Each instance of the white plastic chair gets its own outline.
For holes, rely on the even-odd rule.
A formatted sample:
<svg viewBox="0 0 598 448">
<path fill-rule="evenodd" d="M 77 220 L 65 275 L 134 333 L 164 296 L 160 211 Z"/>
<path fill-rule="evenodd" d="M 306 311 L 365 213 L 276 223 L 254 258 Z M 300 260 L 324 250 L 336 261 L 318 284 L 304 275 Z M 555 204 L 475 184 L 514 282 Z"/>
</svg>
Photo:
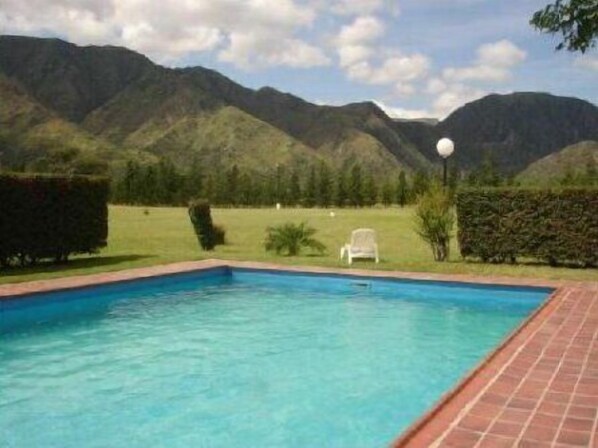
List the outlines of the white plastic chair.
<svg viewBox="0 0 598 448">
<path fill-rule="evenodd" d="M 348 259 L 348 263 L 352 264 L 353 259 L 359 258 L 362 259 L 374 259 L 377 264 L 379 261 L 378 246 L 376 240 L 376 232 L 372 229 L 363 228 L 354 230 L 351 235 L 351 242 L 341 247 L 340 254 L 340 258 L 343 259 L 346 253 Z"/>
</svg>

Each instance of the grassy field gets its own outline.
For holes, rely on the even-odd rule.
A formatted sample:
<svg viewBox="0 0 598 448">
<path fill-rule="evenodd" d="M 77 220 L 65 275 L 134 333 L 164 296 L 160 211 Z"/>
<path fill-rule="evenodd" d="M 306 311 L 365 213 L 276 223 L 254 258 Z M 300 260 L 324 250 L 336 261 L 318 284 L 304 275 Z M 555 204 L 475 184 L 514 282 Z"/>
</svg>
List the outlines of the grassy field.
<svg viewBox="0 0 598 448">
<path fill-rule="evenodd" d="M 335 210 L 336 217 L 329 217 L 330 210 L 314 209 L 213 209 L 213 221 L 225 226 L 228 243 L 209 253 L 200 250 L 188 218 L 186 208 L 152 208 L 111 206 L 110 211 L 110 233 L 108 246 L 99 255 L 78 257 L 64 266 L 41 265 L 34 268 L 9 270 L 0 274 L 0 283 L 6 283 L 115 270 L 181 261 L 209 258 L 262 261 L 300 265 L 347 266 L 338 260 L 338 249 L 348 240 L 351 230 L 360 227 L 373 227 L 378 233 L 381 261 L 378 265 L 368 261 L 355 262 L 356 267 L 374 269 L 512 276 L 580 280 L 598 280 L 598 270 L 558 268 L 535 264 L 499 265 L 462 261 L 455 243 L 452 248 L 451 261 L 443 263 L 434 262 L 430 250 L 413 231 L 413 208 Z M 306 254 L 296 257 L 281 257 L 265 252 L 262 246 L 266 227 L 288 221 L 299 222 L 304 220 L 318 230 L 317 237 L 329 248 L 324 256 Z"/>
</svg>

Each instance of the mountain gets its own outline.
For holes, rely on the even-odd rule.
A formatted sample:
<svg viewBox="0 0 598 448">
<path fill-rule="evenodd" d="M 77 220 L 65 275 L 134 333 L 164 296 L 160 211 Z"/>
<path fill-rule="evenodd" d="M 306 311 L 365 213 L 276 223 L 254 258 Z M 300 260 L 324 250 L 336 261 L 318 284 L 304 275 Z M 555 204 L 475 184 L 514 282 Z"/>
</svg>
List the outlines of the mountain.
<svg viewBox="0 0 598 448">
<path fill-rule="evenodd" d="M 145 57 L 127 49 L 114 47 L 81 47 L 56 39 L 41 39 L 11 36 L 0 36 L 0 73 L 21 86 L 31 98 L 65 121 L 78 125 L 81 130 L 116 148 L 154 155 L 168 155 L 179 167 L 188 166 L 192 159 L 206 164 L 234 162 L 253 169 L 264 170 L 280 163 L 306 163 L 324 160 L 338 167 L 358 162 L 378 173 L 387 174 L 401 168 L 411 171 L 428 167 L 430 162 L 409 141 L 394 130 L 392 120 L 371 102 L 337 107 L 317 106 L 292 95 L 267 87 L 256 91 L 244 87 L 214 71 L 198 67 L 183 69 L 169 69 L 155 65 Z"/>
<path fill-rule="evenodd" d="M 325 161 L 339 169 L 358 163 L 382 177 L 403 168 L 409 172 L 431 168 L 440 162 L 434 145 L 441 136 L 452 137 L 456 145 L 455 159 L 462 169 L 471 169 L 489 155 L 504 171 L 519 172 L 531 163 L 567 145 L 583 140 L 598 140 L 598 108 L 586 101 L 537 93 L 519 93 L 508 95 L 491 95 L 461 107 L 444 120 L 393 120 L 371 101 L 340 106 L 320 106 L 269 87 L 253 90 L 242 86 L 216 71 L 200 67 L 172 69 L 159 66 L 134 51 L 118 47 L 77 46 L 61 40 L 0 35 L 0 163 L 11 166 L 62 171 L 89 171 L 95 165 L 118 167 L 128 158 L 152 160 L 165 155 L 182 168 L 195 161 L 212 166 L 236 164 L 240 167 L 263 172 L 281 164 L 306 164 Z"/>
<path fill-rule="evenodd" d="M 549 155 L 531 164 L 517 176 L 517 180 L 523 184 L 532 185 L 558 185 L 563 178 L 568 174 L 574 176 L 583 175 L 586 173 L 588 165 L 598 166 L 598 141 L 586 141 L 568 146 L 559 151 Z"/>
<path fill-rule="evenodd" d="M 124 88 L 157 68 L 149 59 L 132 51 L 110 46 L 98 47 L 92 46 L 80 47 L 58 39 L 44 39 L 16 36 L 0 36 L 0 71 L 10 78 L 18 80 L 26 90 L 42 104 L 68 120 L 75 122 L 81 122 L 89 112 L 104 104 Z"/>
<path fill-rule="evenodd" d="M 484 158 L 489 157 L 505 172 L 517 173 L 531 163 L 564 147 L 585 140 L 598 140 L 598 108 L 590 103 L 576 98 L 560 97 L 544 93 L 521 92 L 505 95 L 493 94 L 467 104 L 453 112 L 444 120 L 435 125 L 419 122 L 396 122 L 396 127 L 414 143 L 429 160 L 439 159 L 435 149 L 435 143 L 441 137 L 449 137 L 455 141 L 455 158 L 462 169 L 469 169 L 480 165 Z"/>
</svg>

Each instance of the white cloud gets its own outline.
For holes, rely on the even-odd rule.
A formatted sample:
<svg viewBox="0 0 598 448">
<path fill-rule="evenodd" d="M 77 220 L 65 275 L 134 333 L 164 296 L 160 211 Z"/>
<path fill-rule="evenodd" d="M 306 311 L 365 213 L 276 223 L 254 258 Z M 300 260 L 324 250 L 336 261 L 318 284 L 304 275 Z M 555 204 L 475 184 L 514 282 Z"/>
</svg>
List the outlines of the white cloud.
<svg viewBox="0 0 598 448">
<path fill-rule="evenodd" d="M 432 78 L 428 80 L 426 88 L 426 92 L 430 94 L 436 94 L 440 93 L 445 90 L 447 86 L 446 82 L 439 78 Z"/>
<path fill-rule="evenodd" d="M 477 51 L 477 61 L 472 65 L 467 67 L 457 68 L 448 68 L 443 71 L 443 77 L 448 80 L 453 81 L 463 81 L 468 80 L 502 82 L 508 80 L 511 76 L 511 69 L 526 59 L 526 53 L 511 42 L 507 40 L 501 40 L 494 43 L 486 44 L 480 46 Z"/>
<path fill-rule="evenodd" d="M 405 87 L 405 83 L 412 82 L 422 77 L 427 73 L 430 64 L 428 58 L 420 54 L 400 56 L 390 57 L 386 59 L 378 66 L 374 66 L 367 61 L 362 61 L 351 65 L 347 67 L 347 74 L 348 78 L 354 80 L 373 85 L 395 85 L 398 92 L 408 93 L 413 93 L 413 89 Z"/>
<path fill-rule="evenodd" d="M 416 89 L 415 88 L 412 84 L 399 82 L 394 85 L 393 92 L 394 92 L 396 96 L 410 96 L 416 93 Z"/>
<path fill-rule="evenodd" d="M 383 35 L 385 28 L 383 23 L 377 18 L 370 16 L 365 16 L 361 17 L 357 17 L 351 24 L 342 27 L 336 40 L 339 47 L 359 45 L 365 44 L 375 40 Z"/>
<path fill-rule="evenodd" d="M 338 50 L 339 60 L 341 67 L 349 67 L 353 65 L 361 62 L 370 58 L 374 52 L 373 48 L 369 46 L 365 45 L 345 45 L 338 47 L 337 52 Z"/>
<path fill-rule="evenodd" d="M 230 36 L 230 43 L 227 48 L 221 51 L 218 56 L 220 60 L 232 63 L 247 70 L 257 66 L 287 66 L 297 68 L 305 68 L 330 64 L 329 58 L 321 50 L 298 39 L 281 37 L 274 39 L 255 33 L 237 33 L 233 32 Z"/>
<path fill-rule="evenodd" d="M 396 17 L 400 14 L 400 9 L 397 0 L 306 0 L 311 6 L 320 11 L 341 16 L 357 16 L 370 15 L 376 13 L 384 12 Z"/>
<path fill-rule="evenodd" d="M 454 110 L 468 102 L 478 99 L 486 95 L 488 92 L 478 88 L 456 83 L 448 85 L 445 88 L 436 98 L 433 102 L 433 108 L 434 116 L 438 117 L 442 119 L 449 115 Z"/>
<path fill-rule="evenodd" d="M 349 79 L 370 85 L 394 85 L 394 92 L 398 95 L 410 95 L 416 92 L 412 82 L 424 76 L 428 71 L 430 64 L 429 60 L 426 56 L 417 53 L 409 55 L 402 54 L 396 49 L 390 51 L 381 47 L 376 41 L 383 36 L 385 29 L 383 22 L 372 16 L 358 17 L 351 23 L 342 27 L 334 42 L 337 47 L 340 65 L 345 71 Z"/>
<path fill-rule="evenodd" d="M 424 109 L 408 109 L 397 107 L 390 106 L 378 100 L 374 100 L 372 101 L 390 117 L 393 118 L 411 119 L 424 118 L 430 117 L 430 112 Z"/>
<path fill-rule="evenodd" d="M 379 10 L 384 6 L 384 0 L 338 0 L 332 3 L 331 8 L 332 11 L 338 14 L 347 15 L 355 15 L 370 14 Z"/>
<path fill-rule="evenodd" d="M 123 45 L 146 54 L 159 62 L 173 62 L 191 53 L 220 49 L 224 60 L 243 67 L 262 65 L 285 65 L 295 67 L 307 67 L 329 63 L 322 50 L 296 36 L 298 32 L 312 26 L 317 14 L 314 8 L 297 0 L 278 0 L 274 2 L 266 0 L 170 0 L 167 4 L 150 0 L 120 0 L 116 1 L 96 0 L 0 0 L 0 32 L 7 33 L 41 35 L 57 35 L 79 44 L 104 44 Z M 275 41 L 269 45 L 264 42 L 268 39 Z M 255 48 L 246 43 L 256 43 Z"/>
</svg>

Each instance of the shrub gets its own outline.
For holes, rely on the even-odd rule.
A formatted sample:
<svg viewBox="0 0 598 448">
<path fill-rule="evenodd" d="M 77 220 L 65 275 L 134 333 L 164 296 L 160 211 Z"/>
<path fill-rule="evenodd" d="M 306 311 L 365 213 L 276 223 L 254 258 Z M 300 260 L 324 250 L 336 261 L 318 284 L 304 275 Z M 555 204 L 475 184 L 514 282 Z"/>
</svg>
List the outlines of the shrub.
<svg viewBox="0 0 598 448">
<path fill-rule="evenodd" d="M 221 225 L 213 225 L 213 228 L 215 245 L 224 245 L 226 241 L 225 240 L 225 230 L 223 226 Z"/>
<path fill-rule="evenodd" d="M 8 174 L 0 174 L 0 202 L 2 209 L 0 216 L 0 264 L 7 266 L 17 261 L 22 265 L 33 264 L 42 259 L 51 259 L 57 262 L 66 262 L 70 254 L 93 253 L 107 244 L 108 225 L 107 220 L 108 216 L 107 201 L 109 193 L 109 184 L 107 179 L 97 177 Z"/>
<path fill-rule="evenodd" d="M 416 223 L 416 231 L 424 241 L 428 243 L 432 250 L 435 261 L 445 261 L 449 257 L 451 234 L 454 224 L 454 218 L 450 196 L 438 186 L 434 185 L 426 192 L 421 195 L 417 203 L 415 219 Z"/>
<path fill-rule="evenodd" d="M 273 227 L 266 228 L 267 236 L 264 244 L 266 251 L 273 251 L 277 254 L 285 254 L 292 256 L 299 254 L 302 248 L 308 248 L 322 254 L 326 248 L 321 242 L 312 237 L 316 232 L 315 228 L 308 227 L 306 222 L 299 223 L 301 224 L 287 223 Z"/>
<path fill-rule="evenodd" d="M 461 253 L 465 257 L 475 257 L 484 261 L 503 262 L 507 261 L 515 262 L 518 257 L 532 258 L 545 261 L 551 264 L 564 263 L 574 263 L 587 266 L 597 265 L 598 260 L 598 189 L 590 189 L 534 190 L 528 189 L 496 188 L 495 189 L 463 190 L 457 195 L 458 237 Z"/>
<path fill-rule="evenodd" d="M 188 212 L 200 245 L 203 249 L 208 251 L 213 250 L 216 244 L 216 236 L 211 216 L 210 203 L 203 198 L 190 202 Z"/>
</svg>

